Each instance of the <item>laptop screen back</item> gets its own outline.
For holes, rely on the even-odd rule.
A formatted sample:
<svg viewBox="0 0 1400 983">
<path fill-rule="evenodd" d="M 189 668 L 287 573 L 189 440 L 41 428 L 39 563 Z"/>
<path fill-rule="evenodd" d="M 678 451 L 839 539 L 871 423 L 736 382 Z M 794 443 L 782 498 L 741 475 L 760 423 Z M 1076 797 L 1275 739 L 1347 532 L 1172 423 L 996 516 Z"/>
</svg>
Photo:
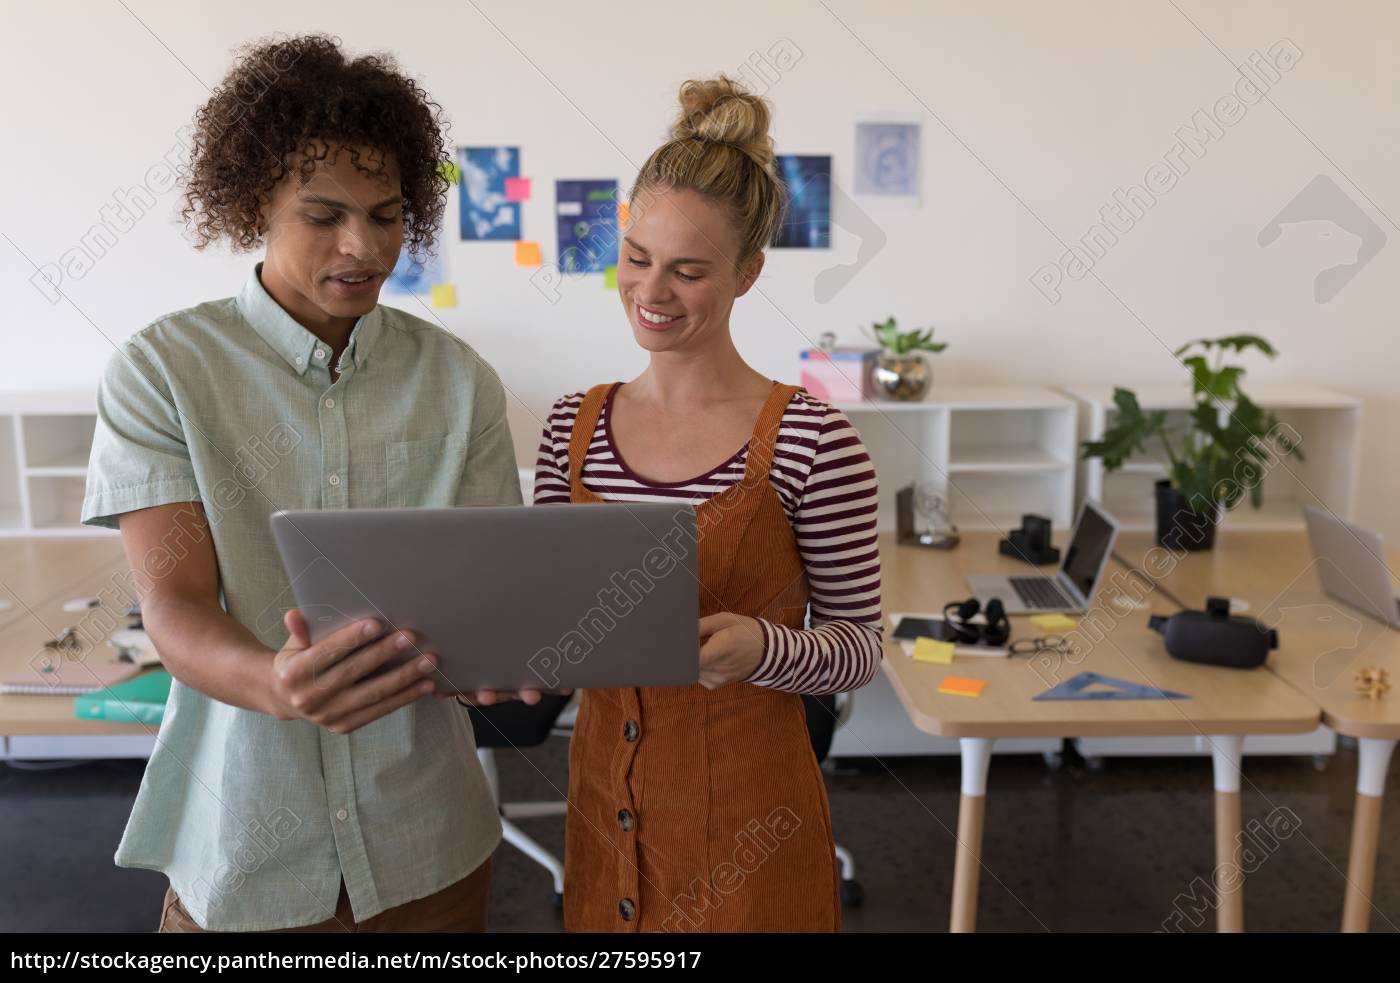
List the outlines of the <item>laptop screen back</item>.
<svg viewBox="0 0 1400 983">
<path fill-rule="evenodd" d="M 1113 543 L 1116 526 L 1090 503 L 1086 502 L 1063 561 L 1062 570 L 1085 601 L 1089 600 L 1093 588 Z"/>
</svg>

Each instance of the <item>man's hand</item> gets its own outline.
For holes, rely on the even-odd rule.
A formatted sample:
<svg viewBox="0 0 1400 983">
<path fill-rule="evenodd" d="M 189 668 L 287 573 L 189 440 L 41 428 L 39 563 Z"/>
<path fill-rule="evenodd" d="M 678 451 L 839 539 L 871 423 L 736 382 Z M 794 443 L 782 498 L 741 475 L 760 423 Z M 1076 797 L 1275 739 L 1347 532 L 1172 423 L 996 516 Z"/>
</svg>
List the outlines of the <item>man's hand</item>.
<svg viewBox="0 0 1400 983">
<path fill-rule="evenodd" d="M 357 622 L 312 645 L 305 620 L 295 608 L 283 616 L 290 637 L 271 662 L 269 681 L 272 714 L 280 719 L 304 719 L 336 733 L 349 733 L 435 691 L 436 655 L 421 653 L 390 669 L 385 667 L 413 652 L 413 637 L 410 631 L 397 631 L 382 637 L 383 627 L 373 619 Z"/>
</svg>

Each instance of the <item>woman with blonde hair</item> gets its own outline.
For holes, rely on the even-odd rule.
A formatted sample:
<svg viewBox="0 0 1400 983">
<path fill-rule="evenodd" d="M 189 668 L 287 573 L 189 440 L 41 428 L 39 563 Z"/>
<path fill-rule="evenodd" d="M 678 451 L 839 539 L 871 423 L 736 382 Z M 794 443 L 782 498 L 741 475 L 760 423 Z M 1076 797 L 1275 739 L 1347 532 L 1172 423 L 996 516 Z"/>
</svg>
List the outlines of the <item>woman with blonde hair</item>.
<svg viewBox="0 0 1400 983">
<path fill-rule="evenodd" d="M 672 138 L 651 154 L 636 180 L 619 257 L 618 291 L 635 341 L 649 353 L 649 367 L 631 382 L 605 384 L 558 399 L 545 427 L 536 476 L 535 503 L 688 502 L 696 506 L 701 682 L 691 687 L 585 690 L 571 744 L 564 917 L 568 931 L 837 931 L 840 924 L 837 869 L 826 792 L 806 729 L 802 694 L 829 694 L 863 687 L 877 672 L 881 653 L 876 475 L 859 437 L 843 414 L 793 386 L 778 384 L 745 364 L 730 335 L 730 309 L 755 283 L 782 216 L 786 192 L 775 174 L 767 104 L 725 77 L 684 83 Z"/>
</svg>

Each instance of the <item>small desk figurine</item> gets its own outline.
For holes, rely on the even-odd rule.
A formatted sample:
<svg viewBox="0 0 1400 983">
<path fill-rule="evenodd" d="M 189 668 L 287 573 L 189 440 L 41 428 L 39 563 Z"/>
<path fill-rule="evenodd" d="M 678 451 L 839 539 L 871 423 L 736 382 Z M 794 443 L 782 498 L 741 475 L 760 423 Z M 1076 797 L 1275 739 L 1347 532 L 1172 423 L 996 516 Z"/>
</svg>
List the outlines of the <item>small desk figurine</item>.
<svg viewBox="0 0 1400 983">
<path fill-rule="evenodd" d="M 948 514 L 948 506 L 939 486 L 924 481 L 900 490 L 896 497 L 896 518 L 897 540 L 901 545 L 909 545 L 940 549 L 951 549 L 958 545 L 960 538 L 957 528 L 952 522 Z M 925 527 L 922 532 L 915 529 L 915 511 L 923 518 Z"/>
<path fill-rule="evenodd" d="M 1390 688 L 1388 670 L 1372 666 L 1360 669 L 1356 674 L 1355 687 L 1357 692 L 1373 700 L 1381 698 Z"/>
<path fill-rule="evenodd" d="M 44 650 L 58 653 L 62 656 L 69 656 L 76 657 L 81 653 L 82 645 L 75 628 L 69 626 L 57 638 L 44 643 Z"/>
</svg>

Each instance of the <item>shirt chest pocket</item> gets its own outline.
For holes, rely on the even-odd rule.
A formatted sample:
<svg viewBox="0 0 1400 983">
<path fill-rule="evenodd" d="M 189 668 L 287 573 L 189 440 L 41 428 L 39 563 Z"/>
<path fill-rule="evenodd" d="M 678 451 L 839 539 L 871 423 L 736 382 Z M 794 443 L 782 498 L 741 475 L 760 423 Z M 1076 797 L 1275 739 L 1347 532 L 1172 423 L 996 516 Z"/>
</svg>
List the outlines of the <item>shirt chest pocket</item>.
<svg viewBox="0 0 1400 983">
<path fill-rule="evenodd" d="M 457 504 L 458 491 L 462 483 L 469 443 L 467 434 L 459 433 L 408 441 L 389 443 L 386 448 L 387 480 L 386 506 L 390 508 L 435 507 L 451 507 Z"/>
</svg>

